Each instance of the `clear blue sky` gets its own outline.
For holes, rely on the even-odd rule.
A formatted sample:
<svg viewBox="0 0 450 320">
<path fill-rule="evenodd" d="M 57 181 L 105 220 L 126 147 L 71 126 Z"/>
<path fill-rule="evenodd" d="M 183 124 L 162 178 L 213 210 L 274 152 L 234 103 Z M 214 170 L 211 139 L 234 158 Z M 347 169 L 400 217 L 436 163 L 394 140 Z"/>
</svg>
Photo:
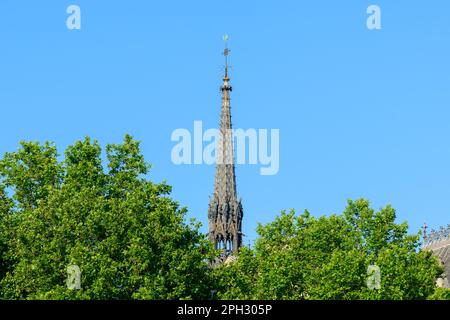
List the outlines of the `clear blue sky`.
<svg viewBox="0 0 450 320">
<path fill-rule="evenodd" d="M 238 192 L 243 199 L 245 243 L 255 238 L 257 222 L 269 222 L 283 209 L 309 210 L 314 215 L 341 213 L 349 198 L 367 197 L 376 209 L 390 203 L 398 210 L 399 222 L 407 219 L 414 233 L 426 220 L 432 228 L 450 222 L 450 4 L 447 0 L 421 1 L 362 0 L 266 1 L 136 1 L 76 0 L 70 1 L 0 0 L 0 153 L 16 150 L 19 140 L 55 141 L 61 154 L 66 146 L 87 135 L 99 140 L 103 144 L 121 141 L 126 132 L 142 142 L 143 154 L 154 167 L 149 177 L 156 181 L 167 180 L 173 187 L 173 196 L 189 209 L 189 214 L 202 222 L 206 232 L 208 199 L 213 190 L 214 166 L 175 166 L 171 161 L 171 132 L 178 127 L 192 129 L 194 120 L 202 120 L 206 127 L 215 127 L 219 120 L 222 66 L 223 34 L 230 34 L 233 121 L 236 128 L 280 128 L 280 172 L 274 176 L 260 176 L 259 166 L 243 165 L 237 167 Z M 380 5 L 382 12 L 382 30 L 370 31 L 366 28 L 366 8 L 371 4 Z M 80 5 L 82 14 L 82 29 L 70 31 L 66 27 L 66 8 L 71 4 Z"/>
</svg>

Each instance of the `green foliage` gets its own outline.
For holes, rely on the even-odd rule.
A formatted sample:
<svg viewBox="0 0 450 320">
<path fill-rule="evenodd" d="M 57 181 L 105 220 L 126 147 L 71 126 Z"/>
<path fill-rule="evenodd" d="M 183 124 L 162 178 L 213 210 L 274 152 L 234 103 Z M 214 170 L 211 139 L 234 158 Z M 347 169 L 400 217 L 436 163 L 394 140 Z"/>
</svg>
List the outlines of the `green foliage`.
<svg viewBox="0 0 450 320">
<path fill-rule="evenodd" d="M 0 181 L 0 279 L 2 279 L 5 275 L 9 269 L 12 263 L 10 261 L 8 264 L 8 255 L 7 257 L 8 249 L 8 240 L 11 236 L 11 214 L 12 202 L 6 194 L 4 184 L 3 186 Z M 2 296 L 2 292 L 0 287 L 0 297 Z"/>
<path fill-rule="evenodd" d="M 425 299 L 435 292 L 435 279 L 443 272 L 437 260 L 429 251 L 419 251 L 419 235 L 411 236 L 407 235 L 407 224 L 395 224 L 396 213 L 392 207 L 388 206 L 376 212 L 370 208 L 368 201 L 361 199 L 354 202 L 350 200 L 343 215 L 334 215 L 327 217 L 314 218 L 307 212 L 297 217 L 294 211 L 282 213 L 271 223 L 257 227 L 259 236 L 253 249 L 246 248 L 241 253 L 237 261 L 230 265 L 224 265 L 214 271 L 219 283 L 217 297 L 228 299 Z M 377 265 L 381 271 L 380 289 L 369 289 L 367 285 L 367 269 L 369 265 Z"/>
<path fill-rule="evenodd" d="M 102 151 L 97 141 L 87 138 L 67 148 L 60 162 L 54 144 L 22 142 L 18 152 L 6 153 L 0 161 L 0 298 L 13 299 L 209 299 L 212 291 L 218 299 L 450 299 L 449 290 L 436 289 L 435 281 L 444 271 L 430 251 L 420 251 L 419 235 L 407 235 L 407 223 L 397 224 L 395 211 L 390 205 L 375 212 L 366 200 L 349 201 L 343 214 L 314 218 L 306 211 L 298 216 L 294 211 L 282 212 L 273 222 L 257 227 L 259 236 L 253 248 L 242 247 L 237 259 L 214 268 L 209 263 L 218 253 L 199 231 L 199 224 L 194 221 L 186 222 L 186 209 L 170 198 L 171 187 L 164 183 L 154 183 L 146 179 L 150 167 L 144 160 L 137 141 L 127 134 L 122 144 L 111 144 L 106 147 L 106 167 L 102 161 Z M 77 265 L 81 270 L 81 290 L 67 289 L 67 267 Z M 381 273 L 380 289 L 369 289 L 367 285 L 367 270 L 369 265 L 379 266 Z"/>
<path fill-rule="evenodd" d="M 13 188 L 14 192 L 14 200 L 21 209 L 30 210 L 36 207 L 38 202 L 47 198 L 52 188 L 57 187 L 61 181 L 62 167 L 57 161 L 57 154 L 56 147 L 48 142 L 43 145 L 32 142 L 21 142 L 21 147 L 18 152 L 12 153 L 6 153 L 0 163 L 0 173 L 6 187 Z"/>
<path fill-rule="evenodd" d="M 6 265 L 0 285 L 3 297 L 11 299 L 23 298 L 34 299 L 174 299 L 205 298 L 210 295 L 207 259 L 211 250 L 210 243 L 198 232 L 199 224 L 194 222 L 184 223 L 186 211 L 169 197 L 172 188 L 164 183 L 156 184 L 144 179 L 149 168 L 140 152 L 139 143 L 127 135 L 122 145 L 107 145 L 108 172 L 104 172 L 101 159 L 101 149 L 98 143 L 87 138 L 67 148 L 63 162 L 58 164 L 56 149 L 48 143 L 42 146 L 36 143 L 22 143 L 18 152 L 6 154 L 0 162 L 0 176 L 5 180 L 5 186 L 14 191 L 15 206 L 0 187 L 0 215 L 2 230 L 0 241 L 2 256 L 2 263 Z M 81 270 L 81 290 L 68 290 L 66 283 L 68 265 L 78 265 Z M 8 215 L 9 223 L 3 223 Z"/>
<path fill-rule="evenodd" d="M 450 300 L 450 289 L 442 288 L 438 288 L 433 295 L 429 296 L 428 299 L 431 300 Z"/>
</svg>

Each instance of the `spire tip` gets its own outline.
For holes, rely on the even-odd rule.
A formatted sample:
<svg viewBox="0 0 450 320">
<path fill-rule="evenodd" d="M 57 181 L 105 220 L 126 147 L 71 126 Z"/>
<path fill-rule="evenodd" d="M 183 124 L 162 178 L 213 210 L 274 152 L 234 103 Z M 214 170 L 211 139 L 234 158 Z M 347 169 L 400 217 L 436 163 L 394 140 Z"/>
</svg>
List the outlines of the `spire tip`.
<svg viewBox="0 0 450 320">
<path fill-rule="evenodd" d="M 225 44 L 225 46 L 223 54 L 225 57 L 225 73 L 224 80 L 228 80 L 228 56 L 231 51 L 231 50 L 228 49 L 228 43 L 229 37 L 226 33 L 223 37 L 223 40 Z"/>
</svg>

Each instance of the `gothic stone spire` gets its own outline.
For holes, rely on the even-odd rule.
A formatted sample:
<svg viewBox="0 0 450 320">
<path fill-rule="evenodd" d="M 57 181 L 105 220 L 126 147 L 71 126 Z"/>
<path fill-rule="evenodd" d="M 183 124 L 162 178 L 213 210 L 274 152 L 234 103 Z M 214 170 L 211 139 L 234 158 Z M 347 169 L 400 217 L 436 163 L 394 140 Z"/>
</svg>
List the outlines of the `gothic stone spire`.
<svg viewBox="0 0 450 320">
<path fill-rule="evenodd" d="M 242 243 L 242 232 L 241 232 L 243 212 L 241 202 L 237 197 L 235 171 L 233 149 L 233 144 L 230 102 L 230 94 L 232 87 L 229 82 L 228 71 L 228 63 L 227 58 L 230 51 L 225 47 L 224 53 L 226 61 L 223 83 L 221 87 L 222 97 L 222 102 L 220 124 L 220 138 L 217 145 L 217 154 L 215 184 L 213 197 L 210 200 L 208 212 L 209 226 L 209 238 L 214 244 L 217 249 L 222 249 L 224 258 L 237 252 Z"/>
</svg>

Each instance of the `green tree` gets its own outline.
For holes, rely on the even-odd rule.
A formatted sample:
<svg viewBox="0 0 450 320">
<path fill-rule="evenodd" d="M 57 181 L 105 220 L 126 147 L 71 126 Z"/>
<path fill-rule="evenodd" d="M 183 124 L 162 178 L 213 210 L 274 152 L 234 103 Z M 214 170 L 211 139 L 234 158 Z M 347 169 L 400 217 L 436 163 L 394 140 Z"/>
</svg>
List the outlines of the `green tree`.
<svg viewBox="0 0 450 320">
<path fill-rule="evenodd" d="M 18 152 L 6 154 L 0 162 L 0 176 L 5 180 L 5 185 L 14 191 L 14 224 L 2 225 L 15 235 L 4 240 L 6 248 L 14 263 L 0 282 L 1 291 L 5 298 L 52 299 L 172 299 L 206 298 L 210 296 L 208 259 L 212 251 L 210 244 L 198 230 L 199 224 L 194 221 L 185 223 L 186 209 L 170 198 L 171 187 L 164 183 L 153 183 L 145 178 L 150 167 L 140 153 L 139 143 L 127 135 L 122 144 L 114 144 L 106 146 L 107 170 L 102 167 L 101 150 L 99 143 L 88 138 L 67 148 L 63 162 L 58 163 L 56 149 L 51 144 L 22 143 Z M 81 290 L 71 290 L 66 286 L 67 268 L 72 265 L 78 265 L 81 271 Z M 3 214 L 2 200 L 0 196 L 0 209 Z"/>
<path fill-rule="evenodd" d="M 0 183 L 0 279 L 2 279 L 9 270 L 12 264 L 9 260 L 7 255 L 8 251 L 8 245 L 7 247 L 8 240 L 11 236 L 9 231 L 12 230 L 11 225 L 11 215 L 12 201 L 7 195 L 5 191 L 5 187 Z M 2 292 L 0 287 L 0 297 L 2 296 Z"/>
<path fill-rule="evenodd" d="M 62 166 L 58 163 L 57 158 L 58 154 L 55 146 L 47 141 L 43 146 L 36 142 L 23 142 L 22 140 L 20 149 L 16 152 L 10 153 L 6 153 L 0 163 L 0 175 L 6 187 L 13 189 L 14 193 L 13 197 L 19 209 L 26 210 L 32 210 L 37 206 L 40 201 L 45 201 L 52 189 L 59 186 L 61 182 Z"/>
<path fill-rule="evenodd" d="M 106 161 L 102 161 L 102 151 L 97 141 L 87 138 L 67 148 L 61 162 L 54 144 L 48 143 L 21 142 L 18 152 L 7 153 L 0 161 L 0 297 L 14 299 L 208 299 L 213 288 L 219 299 L 448 299 L 448 290 L 436 289 L 434 280 L 444 272 L 437 259 L 428 251 L 420 251 L 419 234 L 407 235 L 407 223 L 396 224 L 396 212 L 390 205 L 375 212 L 366 200 L 349 201 L 343 214 L 315 218 L 306 211 L 298 216 L 294 211 L 282 212 L 273 222 L 257 227 L 258 236 L 254 248 L 241 248 L 238 259 L 211 269 L 208 262 L 218 253 L 199 231 L 199 224 L 193 220 L 186 222 L 186 209 L 170 198 L 171 187 L 164 183 L 153 183 L 146 178 L 150 169 L 140 152 L 139 143 L 127 134 L 122 144 L 111 144 L 106 147 Z M 71 290 L 66 286 L 67 267 L 77 265 L 81 271 L 81 290 Z M 377 266 L 381 272 L 379 288 L 368 288 L 368 266 Z"/>
<path fill-rule="evenodd" d="M 437 260 L 429 251 L 420 251 L 419 235 L 407 235 L 407 223 L 395 224 L 396 212 L 390 205 L 378 211 L 371 209 L 368 201 L 361 199 L 356 201 L 349 201 L 347 207 L 342 215 L 314 218 L 307 211 L 298 217 L 293 210 L 289 213 L 283 212 L 272 223 L 258 226 L 258 236 L 254 249 L 244 248 L 236 262 L 218 268 L 213 271 L 219 284 L 217 298 L 237 299 L 425 299 L 435 292 L 435 279 L 443 272 Z M 381 272 L 380 289 L 369 289 L 367 285 L 367 270 L 370 265 L 378 266 Z"/>
<path fill-rule="evenodd" d="M 446 288 L 438 288 L 433 295 L 430 296 L 429 295 L 428 300 L 450 300 L 450 289 Z"/>
</svg>

